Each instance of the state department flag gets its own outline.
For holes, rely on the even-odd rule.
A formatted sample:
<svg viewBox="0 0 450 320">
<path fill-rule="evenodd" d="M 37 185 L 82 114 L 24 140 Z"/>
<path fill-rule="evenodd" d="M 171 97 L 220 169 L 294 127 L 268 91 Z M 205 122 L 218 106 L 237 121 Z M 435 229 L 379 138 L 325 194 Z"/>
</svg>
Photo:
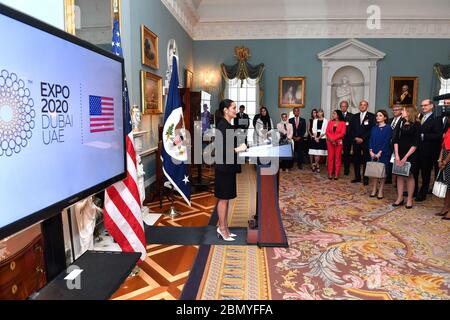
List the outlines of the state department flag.
<svg viewBox="0 0 450 320">
<path fill-rule="evenodd" d="M 191 187 L 187 170 L 186 162 L 188 158 L 187 148 L 184 143 L 183 135 L 185 130 L 183 114 L 178 86 L 179 86 L 177 58 L 173 56 L 172 72 L 170 82 L 164 117 L 163 144 L 161 159 L 163 163 L 163 171 L 167 179 L 179 193 L 190 207 L 190 199 Z"/>
</svg>

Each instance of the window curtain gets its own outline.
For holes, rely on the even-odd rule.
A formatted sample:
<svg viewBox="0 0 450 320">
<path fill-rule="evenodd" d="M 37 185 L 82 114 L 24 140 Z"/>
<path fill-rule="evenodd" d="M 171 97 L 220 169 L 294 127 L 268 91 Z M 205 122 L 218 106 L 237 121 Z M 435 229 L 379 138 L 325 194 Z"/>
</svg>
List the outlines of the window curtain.
<svg viewBox="0 0 450 320">
<path fill-rule="evenodd" d="M 229 88 L 232 87 L 237 87 L 239 82 L 241 82 L 241 88 L 242 86 L 242 82 L 240 79 L 234 78 L 235 79 L 231 79 L 227 80 L 223 79 L 224 90 L 222 98 L 230 98 L 225 93 L 229 92 Z M 246 79 L 248 84 L 256 87 L 256 96 L 260 98 L 258 99 L 261 100 L 262 94 L 261 96 L 260 90 L 261 92 L 261 87 L 257 85 L 258 83 L 257 79 L 253 79 L 247 78 L 249 79 Z M 257 103 L 258 105 L 258 101 L 261 105 L 261 101 L 260 101 L 259 102 L 257 98 Z"/>
<path fill-rule="evenodd" d="M 447 80 L 447 82 L 450 78 L 450 64 L 448 65 L 444 65 L 437 63 L 433 66 L 433 68 L 432 89 L 431 93 L 432 97 L 439 95 L 443 81 Z"/>
<path fill-rule="evenodd" d="M 246 80 L 250 83 L 254 82 L 254 83 L 259 85 L 259 104 L 262 104 L 263 100 L 264 90 L 262 86 L 262 79 L 265 68 L 264 64 L 261 64 L 254 66 L 244 60 L 240 60 L 234 65 L 228 66 L 224 64 L 221 64 L 222 80 L 222 86 L 223 90 L 221 96 L 223 100 L 224 96 L 224 93 L 228 86 L 230 84 L 240 80 L 242 85 L 244 80 Z"/>
</svg>

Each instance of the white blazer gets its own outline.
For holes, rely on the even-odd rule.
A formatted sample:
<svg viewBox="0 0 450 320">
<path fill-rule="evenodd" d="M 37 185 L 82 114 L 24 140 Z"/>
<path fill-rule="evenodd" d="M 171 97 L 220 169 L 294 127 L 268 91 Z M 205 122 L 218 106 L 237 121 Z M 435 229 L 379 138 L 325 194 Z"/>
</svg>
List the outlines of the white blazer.
<svg viewBox="0 0 450 320">
<path fill-rule="evenodd" d="M 323 123 L 321 129 L 317 129 L 318 121 L 318 119 L 314 119 L 313 122 L 312 131 L 315 138 L 319 132 L 321 136 L 323 134 L 327 131 L 326 130 L 328 125 L 328 121 L 325 117 L 323 120 Z M 322 139 L 326 139 L 326 134 L 321 138 Z"/>
</svg>

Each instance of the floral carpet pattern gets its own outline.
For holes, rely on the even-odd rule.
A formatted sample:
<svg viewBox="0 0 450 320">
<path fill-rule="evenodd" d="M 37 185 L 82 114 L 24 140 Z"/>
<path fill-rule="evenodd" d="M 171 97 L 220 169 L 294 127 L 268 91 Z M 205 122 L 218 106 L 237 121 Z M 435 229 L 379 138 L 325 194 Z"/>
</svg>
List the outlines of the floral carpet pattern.
<svg viewBox="0 0 450 320">
<path fill-rule="evenodd" d="M 450 299 L 450 224 L 433 215 L 440 210 L 443 201 L 434 197 L 408 211 L 405 207 L 394 208 L 391 205 L 395 200 L 395 190 L 388 184 L 383 201 L 369 197 L 369 187 L 365 187 L 361 184 L 351 184 L 347 177 L 334 181 L 328 180 L 325 176 L 297 170 L 280 176 L 280 207 L 289 242 L 290 248 L 266 248 L 272 299 L 312 299 L 316 300 L 329 299 Z"/>
</svg>

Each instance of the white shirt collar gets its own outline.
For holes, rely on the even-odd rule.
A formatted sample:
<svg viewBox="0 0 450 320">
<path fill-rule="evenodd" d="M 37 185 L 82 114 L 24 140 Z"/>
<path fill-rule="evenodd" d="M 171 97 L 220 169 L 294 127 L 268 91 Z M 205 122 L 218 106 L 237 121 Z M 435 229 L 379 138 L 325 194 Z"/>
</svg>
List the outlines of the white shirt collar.
<svg viewBox="0 0 450 320">
<path fill-rule="evenodd" d="M 431 111 L 427 113 L 425 113 L 423 114 L 424 120 L 425 121 L 432 113 L 432 111 Z"/>
</svg>

